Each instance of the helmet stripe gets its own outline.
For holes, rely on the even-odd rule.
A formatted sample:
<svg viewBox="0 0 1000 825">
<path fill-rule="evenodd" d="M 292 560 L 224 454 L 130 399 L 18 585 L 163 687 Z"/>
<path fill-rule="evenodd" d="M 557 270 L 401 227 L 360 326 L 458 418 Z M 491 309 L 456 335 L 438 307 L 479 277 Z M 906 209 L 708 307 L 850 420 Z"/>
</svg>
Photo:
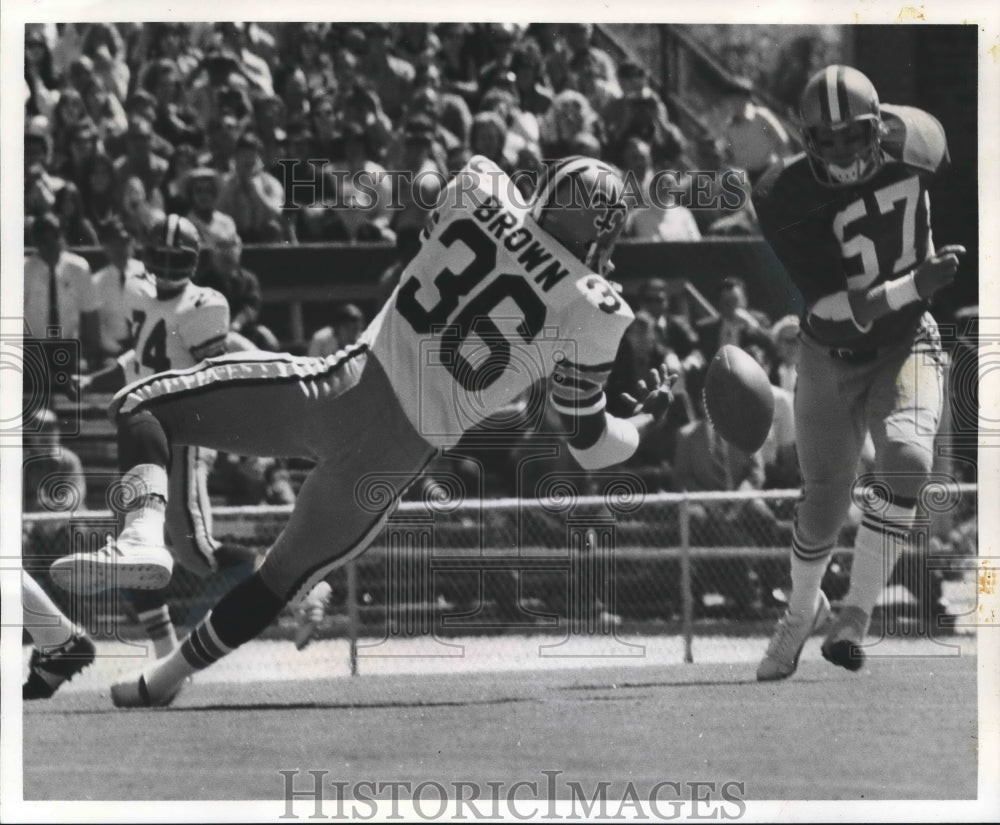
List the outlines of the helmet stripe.
<svg viewBox="0 0 1000 825">
<path fill-rule="evenodd" d="M 584 169 L 594 161 L 581 156 L 572 156 L 558 161 L 550 170 L 543 185 L 537 194 L 532 214 L 537 220 L 540 216 L 542 211 L 562 181 L 577 171 Z"/>
<path fill-rule="evenodd" d="M 166 230 L 165 246 L 169 248 L 174 246 L 178 223 L 178 216 L 172 213 L 168 216 Z"/>
<path fill-rule="evenodd" d="M 841 111 L 840 100 L 837 89 L 838 81 L 838 72 L 836 66 L 831 66 L 826 69 L 825 84 L 825 90 L 826 94 L 821 94 L 821 103 L 823 118 L 829 123 L 838 123 L 842 120 Z"/>
<path fill-rule="evenodd" d="M 846 70 L 845 66 L 838 66 L 837 71 L 837 81 L 836 81 L 838 100 L 842 120 L 850 120 L 855 114 L 851 112 L 850 99 L 847 92 L 847 88 L 845 80 Z"/>
</svg>

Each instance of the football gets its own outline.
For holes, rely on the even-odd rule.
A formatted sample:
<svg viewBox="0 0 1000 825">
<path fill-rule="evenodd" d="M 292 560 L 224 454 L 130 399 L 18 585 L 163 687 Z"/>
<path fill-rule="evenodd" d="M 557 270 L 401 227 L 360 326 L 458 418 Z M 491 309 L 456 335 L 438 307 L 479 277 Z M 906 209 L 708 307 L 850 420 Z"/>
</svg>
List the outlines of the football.
<svg viewBox="0 0 1000 825">
<path fill-rule="evenodd" d="M 764 443 L 771 427 L 774 410 L 774 398 L 768 377 L 760 365 L 745 351 L 733 345 L 724 345 L 709 365 L 703 391 L 706 411 L 715 429 L 727 442 L 748 453 L 755 453 Z"/>
</svg>

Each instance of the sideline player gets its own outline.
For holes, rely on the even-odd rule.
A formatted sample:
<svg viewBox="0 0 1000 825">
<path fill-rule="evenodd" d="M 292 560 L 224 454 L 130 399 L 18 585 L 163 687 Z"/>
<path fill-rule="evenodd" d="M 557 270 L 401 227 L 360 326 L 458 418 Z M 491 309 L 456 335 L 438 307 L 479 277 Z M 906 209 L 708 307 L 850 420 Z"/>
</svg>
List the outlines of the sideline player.
<svg viewBox="0 0 1000 825">
<path fill-rule="evenodd" d="M 167 370 L 190 368 L 205 358 L 225 353 L 230 311 L 226 299 L 215 290 L 192 283 L 199 253 L 199 239 L 196 228 L 185 218 L 170 214 L 156 223 L 150 231 L 144 253 L 145 271 L 129 278 L 125 286 L 124 307 L 131 330 L 132 346 L 105 370 L 80 378 L 79 392 L 114 393 L 136 380 Z M 169 496 L 166 511 L 166 534 L 174 557 L 187 569 L 204 579 L 217 569 L 218 544 L 212 536 L 211 512 L 206 483 L 216 452 L 201 447 L 178 445 L 172 452 L 168 470 Z M 130 597 L 159 658 L 177 646 L 177 635 L 161 593 L 135 590 Z"/>
<path fill-rule="evenodd" d="M 118 706 L 168 705 L 188 676 L 212 664 L 271 624 L 283 606 L 368 546 L 401 496 L 438 450 L 453 446 L 463 434 L 543 377 L 551 377 L 551 400 L 568 425 L 570 450 L 586 470 L 626 461 L 643 435 L 666 410 L 672 399 L 663 369 L 651 371 L 628 420 L 607 415 L 604 387 L 622 335 L 634 315 L 603 276 L 625 219 L 624 184 L 615 170 L 600 161 L 573 156 L 553 164 L 528 210 L 515 201 L 515 184 L 492 162 L 477 156 L 451 182 L 425 233 L 421 250 L 404 271 L 400 284 L 357 345 L 323 359 L 273 354 L 236 354 L 206 361 L 192 369 L 165 373 L 129 386 L 118 394 L 112 407 L 119 423 L 121 464 L 126 481 L 145 490 L 116 541 L 97 553 L 68 555 L 52 564 L 53 579 L 76 588 L 119 586 L 163 587 L 169 576 L 171 560 L 161 543 L 170 444 L 198 444 L 241 453 L 309 457 L 318 462 L 302 486 L 293 514 L 258 570 L 230 591 L 177 650 L 135 679 L 114 685 L 111 696 Z"/>
<path fill-rule="evenodd" d="M 49 699 L 59 687 L 93 662 L 96 651 L 94 644 L 85 631 L 64 615 L 33 577 L 26 571 L 22 571 L 21 591 L 23 611 L 23 627 L 32 638 L 33 648 L 29 665 L 29 675 L 22 687 L 22 700 Z"/>
<path fill-rule="evenodd" d="M 758 681 L 780 680 L 794 673 L 805 641 L 827 621 L 831 611 L 820 584 L 851 501 L 859 457 L 869 431 L 875 447 L 875 481 L 865 494 L 863 520 L 856 539 L 850 590 L 841 613 L 822 644 L 823 657 L 854 672 L 864 664 L 863 642 L 875 603 L 909 537 L 919 495 L 932 467 L 933 444 L 942 410 L 943 355 L 936 323 L 927 310 L 927 300 L 954 279 L 964 247 L 950 245 L 935 252 L 931 234 L 928 184 L 949 162 L 945 134 L 938 120 L 915 107 L 880 105 L 875 88 L 864 74 L 848 66 L 832 65 L 812 76 L 800 100 L 806 153 L 784 161 L 762 180 L 754 196 L 763 234 L 805 298 L 795 412 L 804 494 L 797 508 L 791 555 L 792 591 L 787 612 L 780 621 L 757 672 Z"/>
</svg>

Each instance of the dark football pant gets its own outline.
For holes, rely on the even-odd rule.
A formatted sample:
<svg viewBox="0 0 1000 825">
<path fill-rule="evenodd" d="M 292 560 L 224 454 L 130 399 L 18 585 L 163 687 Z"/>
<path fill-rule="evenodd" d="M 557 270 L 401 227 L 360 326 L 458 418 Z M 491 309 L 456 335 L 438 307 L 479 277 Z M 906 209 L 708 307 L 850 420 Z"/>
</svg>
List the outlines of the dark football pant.
<svg viewBox="0 0 1000 825">
<path fill-rule="evenodd" d="M 870 432 L 875 449 L 875 486 L 891 496 L 891 500 L 905 507 L 916 502 L 932 468 L 934 442 L 943 409 L 943 358 L 936 323 L 927 313 L 914 336 L 886 350 L 870 363 L 856 364 L 831 356 L 829 349 L 803 334 L 795 399 L 797 445 L 803 480 L 803 495 L 796 509 L 795 552 L 801 557 L 820 556 L 835 543 L 851 503 L 852 490 L 866 433 Z"/>
<path fill-rule="evenodd" d="M 271 548 L 258 574 L 266 586 L 285 602 L 310 589 L 340 562 L 363 551 L 374 538 L 401 495 L 434 454 L 434 449 L 417 434 L 401 407 L 379 362 L 363 347 L 356 347 L 326 358 L 304 358 L 272 353 L 236 353 L 208 360 L 188 370 L 162 373 L 129 386 L 116 396 L 111 412 L 119 418 L 148 410 L 161 423 L 172 445 L 201 446 L 243 455 L 308 458 L 318 462 L 301 488 L 290 520 Z"/>
</svg>

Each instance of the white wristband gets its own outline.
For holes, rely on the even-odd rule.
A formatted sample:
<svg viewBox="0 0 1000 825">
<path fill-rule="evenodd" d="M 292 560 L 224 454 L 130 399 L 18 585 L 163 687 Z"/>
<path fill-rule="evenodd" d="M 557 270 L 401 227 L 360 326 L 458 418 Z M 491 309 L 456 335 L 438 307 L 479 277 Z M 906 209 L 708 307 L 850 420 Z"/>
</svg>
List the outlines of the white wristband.
<svg viewBox="0 0 1000 825">
<path fill-rule="evenodd" d="M 579 449 L 569 446 L 570 451 L 584 470 L 596 470 L 626 461 L 635 453 L 639 443 L 639 434 L 635 426 L 631 421 L 615 417 L 605 413 L 605 430 L 595 444 L 585 449 Z"/>
<path fill-rule="evenodd" d="M 885 295 L 888 306 L 893 310 L 897 310 L 909 304 L 922 300 L 915 283 L 915 275 L 913 271 L 902 277 L 885 283 Z"/>
</svg>

